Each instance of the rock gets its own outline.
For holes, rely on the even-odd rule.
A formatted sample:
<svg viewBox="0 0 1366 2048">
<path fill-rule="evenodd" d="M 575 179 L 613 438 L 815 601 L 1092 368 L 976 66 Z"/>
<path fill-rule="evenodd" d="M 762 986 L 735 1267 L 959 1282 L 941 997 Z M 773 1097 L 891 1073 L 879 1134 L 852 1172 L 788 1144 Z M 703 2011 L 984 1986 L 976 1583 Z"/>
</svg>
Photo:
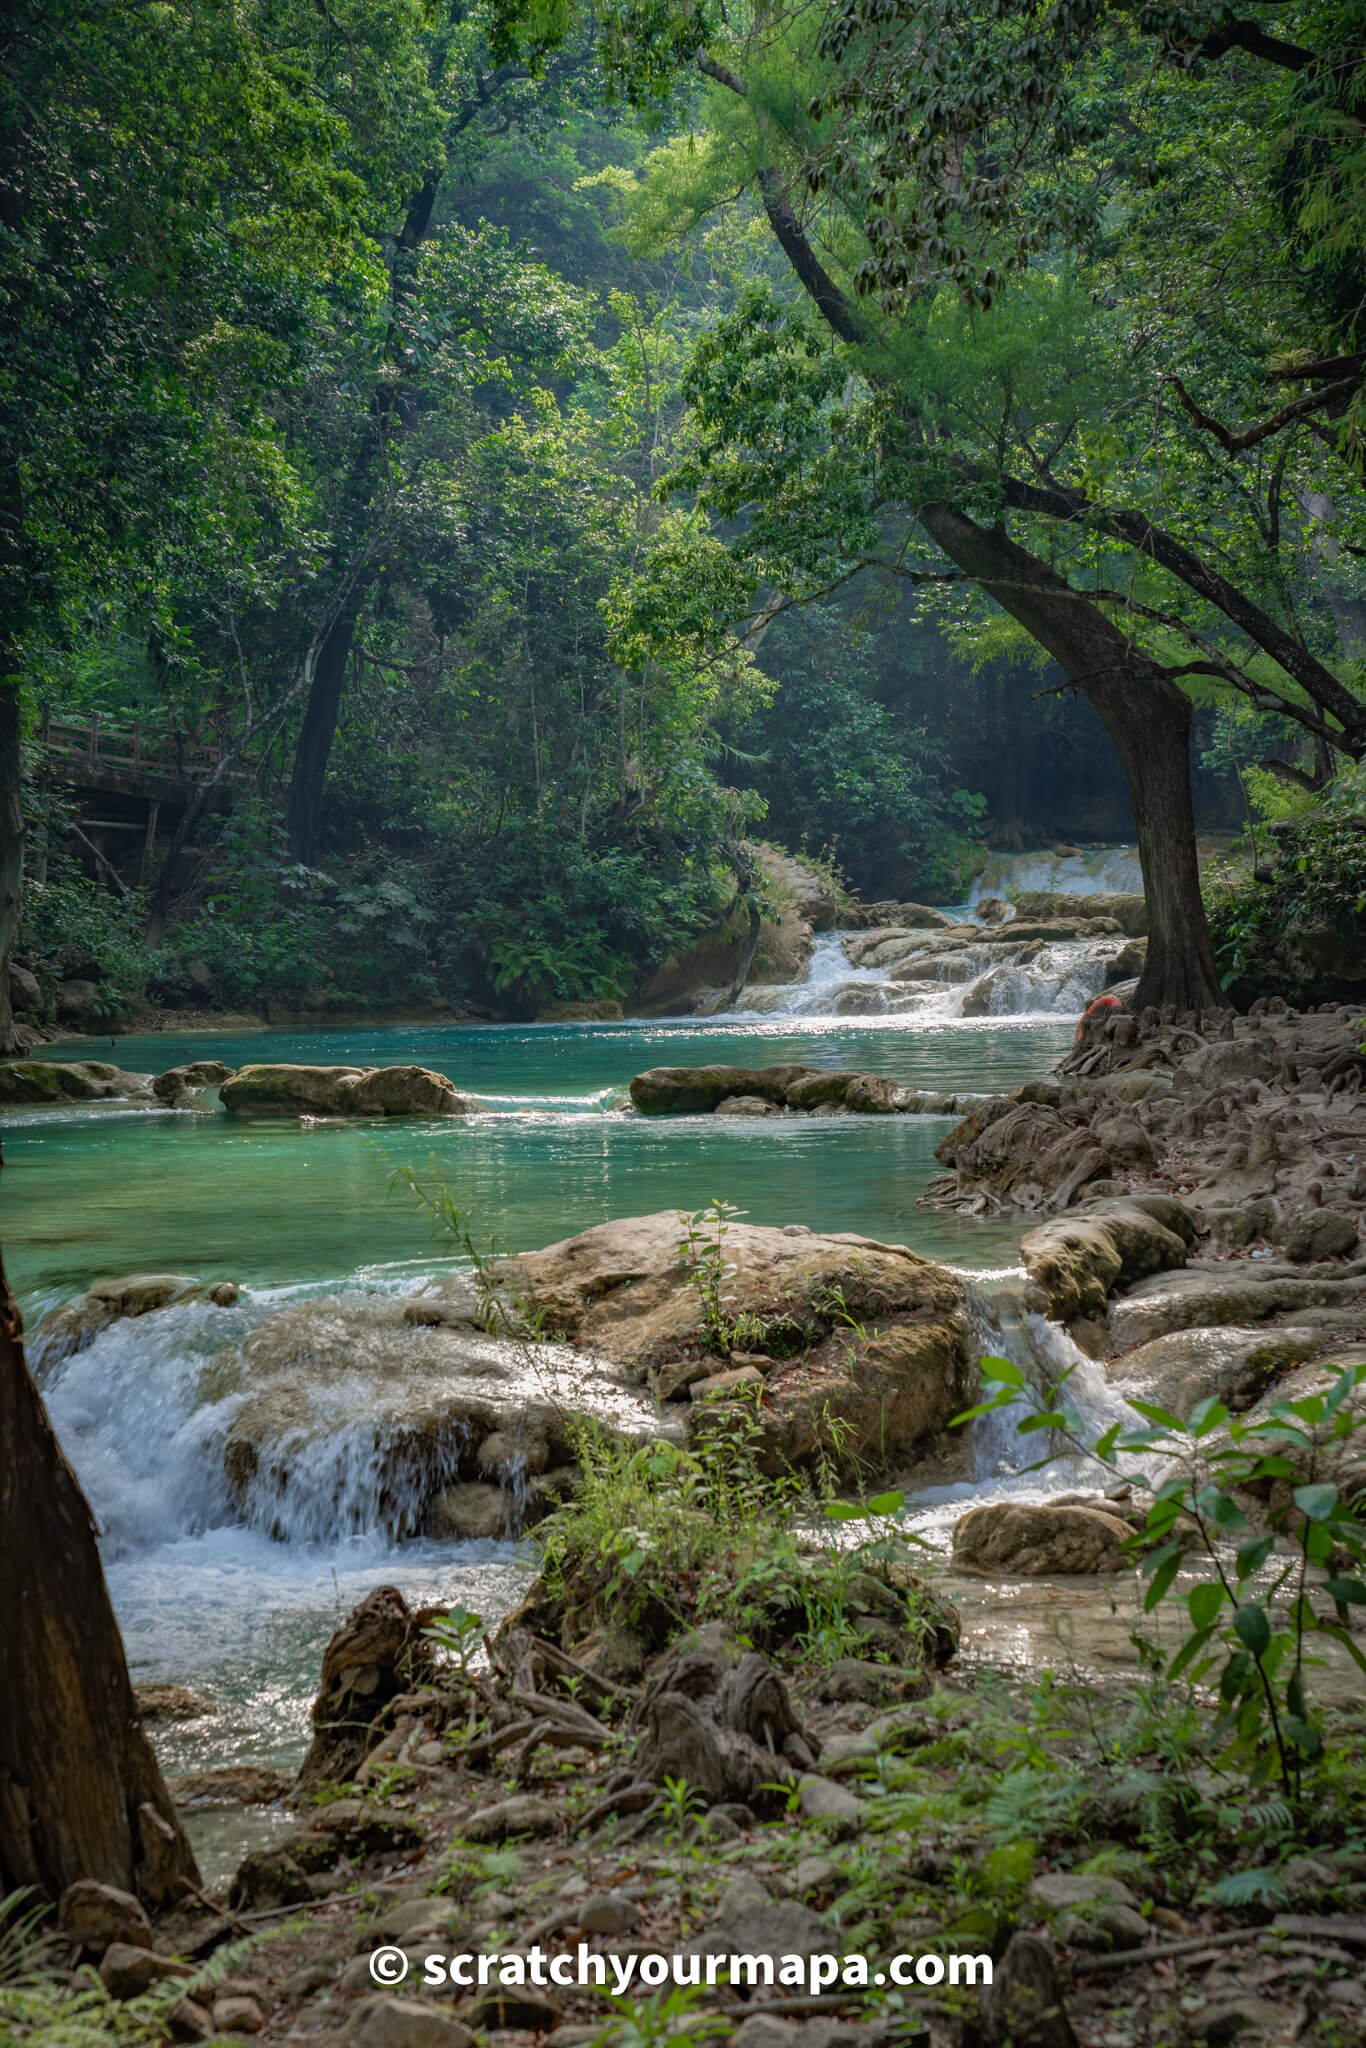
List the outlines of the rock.
<svg viewBox="0 0 1366 2048">
<path fill-rule="evenodd" d="M 39 1328 L 37 1350 L 43 1364 L 49 1367 L 85 1348 L 106 1328 L 123 1319 L 131 1319 L 202 1297 L 205 1290 L 197 1278 L 176 1274 L 140 1274 L 103 1280 L 46 1318 Z"/>
<path fill-rule="evenodd" d="M 814 1690 L 820 1699 L 838 1703 L 867 1703 L 876 1704 L 903 1697 L 911 1690 L 924 1690 L 924 1682 L 918 1673 L 913 1676 L 893 1665 L 852 1658 L 843 1658 L 836 1661 L 817 1678 Z"/>
<path fill-rule="evenodd" d="M 1149 923 L 1146 899 L 1142 892 L 1085 894 L 1047 891 L 1022 891 L 1015 898 L 1015 915 L 1022 921 L 1054 921 L 1061 919 L 1103 918 L 1111 921 L 1130 937 L 1141 938 L 1147 934 Z"/>
<path fill-rule="evenodd" d="M 638 1907 L 633 1900 L 615 1892 L 590 1895 L 575 1907 L 575 1924 L 585 1932 L 607 1935 L 628 1934 L 637 1924 L 640 1916 Z"/>
<path fill-rule="evenodd" d="M 224 1433 L 224 1471 L 238 1512 L 256 1527 L 274 1529 L 295 1473 L 306 1466 L 313 1487 L 330 1466 L 340 1487 L 356 1469 L 350 1459 L 368 1456 L 367 1518 L 396 1538 L 417 1534 L 438 1496 L 468 1480 L 487 1489 L 452 1503 L 460 1533 L 471 1533 L 463 1513 L 480 1509 L 479 1529 L 503 1534 L 521 1497 L 480 1480 L 482 1447 L 490 1437 L 535 1439 L 553 1465 L 571 1462 L 570 1420 L 584 1416 L 616 1436 L 641 1440 L 665 1435 L 652 1400 L 626 1366 L 550 1343 L 527 1344 L 477 1328 L 469 1318 L 416 1322 L 408 1312 L 414 1306 L 391 1296 L 351 1294 L 295 1301 L 259 1323 L 236 1351 L 214 1363 L 215 1394 L 242 1396 Z M 529 1514 L 541 1505 L 535 1481 L 525 1504 Z M 339 1427 L 343 1416 L 356 1423 L 349 1436 Z M 369 1443 L 358 1449 L 362 1426 Z"/>
<path fill-rule="evenodd" d="M 92 1880 L 79 1880 L 68 1887 L 60 1899 L 58 1921 L 61 1934 L 74 1946 L 102 1955 L 114 1943 L 140 1949 L 152 1947 L 152 1928 L 146 1912 L 137 1897 L 118 1888 Z"/>
<path fill-rule="evenodd" d="M 134 1685 L 134 1698 L 143 1722 L 178 1721 L 198 1718 L 215 1713 L 217 1709 L 210 1699 L 188 1687 L 171 1683 L 149 1682 Z"/>
<path fill-rule="evenodd" d="M 203 2005 L 187 1997 L 180 2000 L 171 2010 L 167 2023 L 173 2040 L 181 2042 L 206 2042 L 214 2032 L 211 2015 Z"/>
<path fill-rule="evenodd" d="M 465 1839 L 477 1843 L 497 1843 L 516 1836 L 549 1834 L 557 1831 L 560 1821 L 559 1809 L 550 1801 L 535 1794 L 520 1794 L 479 1808 L 466 1817 L 461 1829 Z"/>
<path fill-rule="evenodd" d="M 51 1062 L 31 1060 L 0 1060 L 0 1105 L 50 1105 L 72 1101 L 146 1097 L 150 1092 L 150 1076 L 129 1073 L 108 1063 L 96 1061 Z"/>
<path fill-rule="evenodd" d="M 831 1779 L 857 1774 L 866 1765 L 874 1761 L 879 1753 L 876 1740 L 868 1730 L 844 1734 L 838 1733 L 827 1736 L 822 1743 L 820 1757 L 821 1775 Z"/>
<path fill-rule="evenodd" d="M 381 1994 L 364 2000 L 351 2016 L 345 2030 L 345 2039 L 356 2048 L 475 2048 L 475 2036 L 468 2026 L 434 2006 L 415 2000 Z"/>
<path fill-rule="evenodd" d="M 1210 1396 L 1223 1402 L 1234 1413 L 1243 1411 L 1263 1392 L 1275 1374 L 1318 1353 L 1325 1347 L 1325 1334 L 1310 1327 L 1264 1330 L 1234 1327 L 1212 1329 L 1195 1328 L 1166 1334 L 1127 1352 L 1110 1366 L 1111 1377 L 1125 1396 L 1135 1395 L 1160 1405 L 1184 1420 L 1198 1401 Z"/>
<path fill-rule="evenodd" d="M 1013 1934 L 986 1990 L 981 1997 L 981 2038 L 985 2048 L 1081 2048 L 1064 2007 L 1056 1966 L 1048 1946 L 1036 1936 L 1019 1932 Z"/>
<path fill-rule="evenodd" d="M 829 1857 L 817 1854 L 803 1856 L 797 1864 L 793 1879 L 795 1889 L 801 1896 L 828 1891 L 839 1881 L 842 1873 L 839 1865 Z"/>
<path fill-rule="evenodd" d="M 1119 1571 L 1126 1562 L 1124 1547 L 1130 1533 L 1125 1522 L 1098 1509 L 999 1502 L 973 1508 L 953 1525 L 953 1568 L 981 1576 L 1068 1576 Z"/>
<path fill-rule="evenodd" d="M 776 1958 L 791 1955 L 807 1957 L 825 1953 L 838 1946 L 829 1923 L 817 1913 L 795 1901 L 758 1898 L 751 1903 L 729 1902 L 729 1892 L 717 1921 L 708 1931 L 684 1945 L 684 1955 L 737 1954 L 760 1955 Z"/>
<path fill-rule="evenodd" d="M 481 1482 L 461 1482 L 438 1493 L 427 1508 L 424 1523 L 425 1533 L 431 1537 L 447 1540 L 497 1539 L 507 1534 L 512 1515 L 512 1500 L 499 1486 Z"/>
<path fill-rule="evenodd" d="M 458 1095 L 447 1077 L 416 1065 L 366 1069 L 357 1067 L 278 1064 L 253 1064 L 244 1067 L 222 1085 L 220 1093 L 224 1107 L 232 1114 L 254 1116 L 314 1114 L 340 1116 L 465 1115 L 473 1104 Z"/>
<path fill-rule="evenodd" d="M 152 1082 L 152 1092 L 158 1101 L 169 1107 L 185 1107 L 191 1105 L 199 1091 L 217 1086 L 231 1078 L 235 1070 L 218 1061 L 205 1060 L 174 1067 L 156 1076 Z"/>
<path fill-rule="evenodd" d="M 808 1774 L 800 1778 L 798 1785 L 798 1807 L 803 1816 L 833 1835 L 852 1834 L 865 1824 L 866 1816 L 860 1800 L 845 1788 L 820 1775 Z"/>
<path fill-rule="evenodd" d="M 1358 1267 L 1327 1268 L 1311 1275 L 1287 1262 L 1238 1260 L 1230 1262 L 1189 1261 L 1185 1271 L 1160 1273 L 1136 1284 L 1110 1302 L 1108 1322 L 1113 1347 L 1123 1351 L 1173 1331 L 1234 1325 L 1244 1327 L 1279 1315 L 1311 1308 L 1360 1302 L 1366 1276 Z"/>
<path fill-rule="evenodd" d="M 1197 1087 L 1207 1090 L 1216 1090 L 1234 1084 L 1269 1080 L 1275 1070 L 1271 1051 L 1260 1035 L 1213 1041 L 1183 1063 L 1184 1070 Z"/>
<path fill-rule="evenodd" d="M 135 1946 L 121 1941 L 114 1941 L 106 1949 L 98 1972 L 111 1997 L 122 2000 L 138 1997 L 155 1983 L 171 1977 L 187 1977 L 193 1973 L 187 1964 L 160 1954 L 151 1948 Z"/>
<path fill-rule="evenodd" d="M 42 992 L 38 979 L 30 970 L 11 961 L 8 968 L 9 994 L 13 1012 L 36 1019 L 42 1015 Z"/>
<path fill-rule="evenodd" d="M 292 1781 L 292 1773 L 267 1767 L 247 1765 L 229 1765 L 181 1775 L 168 1782 L 175 1804 L 182 1809 L 218 1805 L 232 1806 L 273 1804 L 285 1796 Z"/>
<path fill-rule="evenodd" d="M 1358 1223 L 1356 1217 L 1339 1210 L 1312 1207 L 1303 1210 L 1293 1217 L 1281 1236 L 1281 1248 L 1292 1263 L 1303 1264 L 1351 1256 L 1359 1246 Z"/>
<path fill-rule="evenodd" d="M 847 1468 L 858 1461 L 903 1459 L 941 1432 L 975 1396 L 977 1348 L 968 1298 L 962 1282 L 909 1250 L 850 1235 L 787 1234 L 785 1230 L 732 1223 L 724 1237 L 724 1313 L 746 1319 L 746 1348 L 781 1353 L 784 1363 L 766 1379 L 763 1410 L 767 1456 L 790 1465 L 808 1461 L 824 1450 Z M 653 1373 L 708 1346 L 703 1297 L 682 1248 L 689 1222 L 679 1211 L 606 1223 L 542 1251 L 505 1262 L 495 1270 L 498 1283 L 543 1312 L 549 1327 L 626 1365 Z M 692 1428 L 708 1426 L 708 1403 L 694 1405 Z"/>
<path fill-rule="evenodd" d="M 61 981 L 57 986 L 55 1000 L 57 1018 L 60 1022 L 81 1030 L 97 1027 L 117 1011 L 117 1007 L 98 984 L 89 980 L 74 978 Z"/>
<path fill-rule="evenodd" d="M 216 2033 L 223 2035 L 254 2035 L 261 2032 L 265 2023 L 264 2013 L 257 1998 L 250 1996 L 219 1996 L 214 2002 L 211 2015 Z"/>
<path fill-rule="evenodd" d="M 634 1108 L 646 1115 L 712 1113 L 728 1097 L 744 1097 L 781 1107 L 790 1084 L 812 1070 L 789 1064 L 754 1070 L 723 1065 L 654 1068 L 634 1077 L 629 1088 Z"/>
<path fill-rule="evenodd" d="M 1209 2043 L 1211 2048 L 1221 2048 L 1221 2044 L 1244 2039 L 1257 2044 L 1283 2039 L 1283 2029 L 1296 2017 L 1290 2009 L 1251 1993 L 1237 1993 L 1209 2000 L 1185 2018 L 1190 2040 Z"/>
<path fill-rule="evenodd" d="M 1132 1889 L 1121 1880 L 1109 1876 L 1080 1873 L 1048 1873 L 1032 1879 L 1025 1893 L 1026 1904 L 1049 1914 L 1064 1912 L 1084 1912 L 1101 1905 L 1117 1903 L 1135 1910 L 1140 1902 Z"/>
<path fill-rule="evenodd" d="M 1142 1276 L 1184 1266 L 1196 1233 L 1191 1213 L 1172 1198 L 1144 1194 L 1094 1202 L 1081 1212 L 1055 1219 L 1024 1235 L 1019 1252 L 1031 1285 L 1031 1303 L 1053 1319 L 1067 1323 L 1079 1317 L 1102 1315 L 1115 1288 Z"/>
<path fill-rule="evenodd" d="M 758 1096 L 746 1095 L 732 1095 L 724 1098 L 717 1105 L 713 1114 L 744 1117 L 781 1115 L 781 1109 L 778 1104 Z"/>
<path fill-rule="evenodd" d="M 764 1375 L 753 1366 L 742 1366 L 692 1381 L 688 1389 L 691 1401 L 711 1401 L 737 1396 L 745 1398 L 747 1388 L 757 1392 L 764 1387 Z"/>
</svg>

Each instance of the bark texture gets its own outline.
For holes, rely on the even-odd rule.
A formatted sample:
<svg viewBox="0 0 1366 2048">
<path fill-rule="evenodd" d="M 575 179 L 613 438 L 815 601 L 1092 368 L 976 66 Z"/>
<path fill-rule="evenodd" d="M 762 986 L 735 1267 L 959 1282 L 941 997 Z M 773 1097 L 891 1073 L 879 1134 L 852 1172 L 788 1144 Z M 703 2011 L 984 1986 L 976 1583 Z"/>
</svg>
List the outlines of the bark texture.
<svg viewBox="0 0 1366 2048">
<path fill-rule="evenodd" d="M 104 1578 L 91 1509 L 58 1443 L 25 1359 L 20 1315 L 0 1266 L 0 1641 L 4 1646 L 5 1679 L 0 1688 L 0 1893 L 30 1885 L 56 1899 L 71 1884 L 86 1878 L 115 1886 L 158 1906 L 199 1883 L 195 1861 L 138 1716 L 122 1644 Z"/>
</svg>

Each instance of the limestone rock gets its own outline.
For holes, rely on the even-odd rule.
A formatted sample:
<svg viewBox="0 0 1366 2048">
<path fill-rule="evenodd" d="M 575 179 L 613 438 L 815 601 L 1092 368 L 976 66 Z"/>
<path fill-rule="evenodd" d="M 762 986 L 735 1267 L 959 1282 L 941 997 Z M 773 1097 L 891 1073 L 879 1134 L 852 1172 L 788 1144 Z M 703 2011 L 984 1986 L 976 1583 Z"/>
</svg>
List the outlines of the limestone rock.
<svg viewBox="0 0 1366 2048">
<path fill-rule="evenodd" d="M 1260 1329 L 1234 1326 L 1214 1329 L 1194 1328 L 1162 1335 L 1124 1354 L 1110 1367 L 1111 1377 L 1126 1398 L 1132 1395 L 1151 1401 L 1184 1419 L 1199 1400 L 1215 1397 L 1236 1413 L 1245 1409 L 1261 1394 L 1276 1373 L 1325 1349 L 1325 1334 L 1311 1327 Z"/>
<path fill-rule="evenodd" d="M 1186 1208 L 1170 1197 L 1145 1195 L 1093 1201 L 1085 1210 L 1050 1221 L 1024 1235 L 1019 1252 L 1039 1307 L 1054 1320 L 1069 1322 L 1079 1317 L 1101 1315 L 1115 1288 L 1146 1275 L 1184 1266 L 1196 1225 Z"/>
<path fill-rule="evenodd" d="M 137 1997 L 156 1983 L 170 1977 L 184 1977 L 192 1974 L 188 1965 L 150 1949 L 116 1941 L 105 1950 L 99 1972 L 102 1981 L 112 1997 L 123 2001 Z"/>
<path fill-rule="evenodd" d="M 140 1716 L 144 1722 L 189 1720 L 209 1715 L 218 1711 L 212 1700 L 188 1687 L 174 1683 L 146 1682 L 133 1686 L 134 1696 Z"/>
<path fill-rule="evenodd" d="M 1281 1244 L 1287 1258 L 1298 1265 L 1351 1256 L 1359 1246 L 1359 1232 L 1356 1218 L 1345 1212 L 1329 1208 L 1311 1207 L 1301 1211 L 1293 1217 L 1282 1235 Z"/>
<path fill-rule="evenodd" d="M 338 1116 L 445 1116 L 468 1114 L 472 1103 L 458 1095 L 448 1077 L 416 1065 L 378 1068 L 284 1064 L 254 1064 L 241 1068 L 220 1090 L 222 1102 L 229 1113 L 252 1116 L 315 1114 Z"/>
<path fill-rule="evenodd" d="M 477 1843 L 497 1843 L 516 1836 L 549 1834 L 556 1831 L 560 1822 L 560 1812 L 554 1803 L 535 1794 L 519 1794 L 478 1808 L 464 1819 L 462 1830 L 465 1839 Z"/>
<path fill-rule="evenodd" d="M 475 2048 L 475 2036 L 469 2027 L 437 2007 L 417 2000 L 381 1994 L 365 1999 L 353 2013 L 345 2028 L 345 2038 L 355 2048 Z"/>
<path fill-rule="evenodd" d="M 229 1995 L 216 1998 L 212 2007 L 211 2016 L 216 2033 L 227 2036 L 238 2035 L 254 2035 L 261 2032 L 265 2023 L 264 2014 L 259 2000 L 253 1996 Z"/>
<path fill-rule="evenodd" d="M 822 1775 L 809 1774 L 800 1778 L 798 1786 L 798 1806 L 803 1816 L 836 1837 L 857 1831 L 865 1822 L 864 1810 L 857 1796 Z"/>
<path fill-rule="evenodd" d="M 48 1062 L 33 1060 L 0 1060 L 0 1105 L 52 1105 L 72 1101 L 147 1097 L 152 1084 L 149 1076 L 131 1073 L 101 1061 Z"/>
<path fill-rule="evenodd" d="M 200 1091 L 217 1086 L 230 1079 L 235 1071 L 220 1061 L 205 1060 L 174 1067 L 156 1076 L 152 1082 L 152 1093 L 159 1102 L 170 1107 L 188 1107 Z"/>
<path fill-rule="evenodd" d="M 303 1794 L 323 1781 L 348 1783 L 372 1745 L 370 1724 L 391 1699 L 412 1685 L 430 1666 L 429 1654 L 406 1602 L 398 1588 L 382 1586 L 369 1593 L 331 1638 L 324 1653 L 320 1687 L 312 1708 L 313 1738 L 296 1780 L 296 1793 Z"/>
<path fill-rule="evenodd" d="M 151 1948 L 152 1929 L 146 1912 L 137 1898 L 122 1889 L 92 1880 L 79 1880 L 68 1887 L 60 1899 L 58 1922 L 61 1933 L 72 1945 L 101 1955 L 114 1943 L 141 1949 Z"/>
<path fill-rule="evenodd" d="M 749 1095 L 733 1095 L 724 1098 L 717 1104 L 714 1114 L 725 1116 L 752 1117 L 757 1116 L 768 1117 L 782 1114 L 780 1105 L 759 1096 Z"/>
<path fill-rule="evenodd" d="M 45 1319 L 37 1334 L 37 1349 L 43 1363 L 50 1366 L 85 1348 L 106 1328 L 123 1319 L 135 1318 L 205 1296 L 205 1288 L 195 1277 L 176 1274 L 138 1274 L 102 1280 Z"/>
<path fill-rule="evenodd" d="M 789 1063 L 756 1070 L 723 1065 L 654 1068 L 634 1077 L 630 1085 L 631 1100 L 636 1110 L 648 1115 L 710 1113 L 729 1097 L 746 1097 L 781 1107 L 790 1084 L 812 1071 Z"/>
<path fill-rule="evenodd" d="M 1124 1566 L 1129 1527 L 1118 1517 L 1093 1508 L 998 1502 L 974 1508 L 956 1522 L 953 1531 L 953 1568 L 983 1576 L 1069 1576 L 1119 1571 Z"/>
<path fill-rule="evenodd" d="M 1081 2048 L 1065 2009 L 1056 1967 L 1049 1946 L 1036 1936 L 1019 1931 L 1012 1936 L 981 2001 L 981 2037 L 985 2048 Z"/>
<path fill-rule="evenodd" d="M 724 1238 L 724 1313 L 747 1319 L 747 1345 L 783 1359 L 766 1378 L 762 1416 L 772 1457 L 793 1464 L 811 1459 L 829 1440 L 834 1418 L 842 1460 L 901 1458 L 938 1434 L 974 1398 L 976 1349 L 967 1294 L 961 1281 L 906 1249 L 847 1234 L 790 1234 L 781 1229 L 732 1223 Z M 554 1246 L 503 1263 L 495 1277 L 546 1315 L 549 1326 L 625 1365 L 657 1374 L 680 1358 L 708 1351 L 707 1326 L 692 1253 L 682 1250 L 689 1223 L 679 1211 L 603 1224 Z M 706 1426 L 708 1403 L 699 1403 L 693 1427 Z"/>
<path fill-rule="evenodd" d="M 1112 1344 L 1121 1351 L 1173 1331 L 1234 1325 L 1244 1327 L 1290 1312 L 1316 1307 L 1355 1304 L 1366 1295 L 1366 1266 L 1331 1267 L 1312 1274 L 1286 1262 L 1241 1260 L 1229 1262 L 1190 1261 L 1184 1271 L 1161 1272 L 1132 1286 L 1111 1301 L 1108 1320 Z"/>
<path fill-rule="evenodd" d="M 512 1505 L 510 1498 L 499 1486 L 473 1481 L 454 1484 L 437 1494 L 427 1509 L 424 1526 L 427 1534 L 435 1538 L 458 1541 L 500 1538 L 508 1532 Z"/>
</svg>

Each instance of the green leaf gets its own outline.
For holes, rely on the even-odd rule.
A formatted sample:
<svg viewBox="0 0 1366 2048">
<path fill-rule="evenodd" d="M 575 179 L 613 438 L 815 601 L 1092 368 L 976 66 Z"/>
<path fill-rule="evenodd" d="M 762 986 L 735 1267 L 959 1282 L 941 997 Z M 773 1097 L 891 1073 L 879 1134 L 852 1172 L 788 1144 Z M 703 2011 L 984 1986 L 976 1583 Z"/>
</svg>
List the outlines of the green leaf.
<svg viewBox="0 0 1366 2048">
<path fill-rule="evenodd" d="M 1164 1430 L 1184 1433 L 1184 1426 L 1180 1419 L 1167 1410 L 1155 1404 L 1149 1403 L 1130 1397 L 1127 1404 L 1145 1419 L 1158 1425 Z"/>
<path fill-rule="evenodd" d="M 1066 1427 L 1067 1418 L 1059 1411 L 1046 1411 L 1026 1416 L 1017 1426 L 1017 1433 L 1021 1435 L 1032 1434 L 1044 1429 L 1060 1429 Z"/>
<path fill-rule="evenodd" d="M 1192 1412 L 1187 1426 L 1191 1434 L 1198 1439 L 1214 1431 L 1229 1419 L 1229 1411 L 1223 1403 L 1211 1397 L 1200 1402 Z"/>
<path fill-rule="evenodd" d="M 1095 1455 L 1104 1462 L 1109 1463 L 1113 1462 L 1113 1453 L 1119 1436 L 1121 1424 L 1116 1423 L 1097 1440 L 1094 1446 Z"/>
<path fill-rule="evenodd" d="M 1255 1658 L 1262 1658 L 1271 1644 L 1271 1628 L 1266 1612 L 1260 1605 L 1248 1604 L 1238 1607 L 1234 1617 L 1234 1628 L 1239 1638 Z"/>
<path fill-rule="evenodd" d="M 1168 1664 L 1166 1676 L 1170 1679 L 1175 1679 L 1184 1673 L 1210 1642 L 1214 1630 L 1204 1627 L 1188 1638 Z"/>
<path fill-rule="evenodd" d="M 980 1365 L 983 1378 L 992 1382 L 997 1382 L 1023 1391 L 1028 1386 L 1022 1370 L 1010 1360 L 996 1355 L 988 1355 L 981 1358 Z"/>
<path fill-rule="evenodd" d="M 1328 1579 L 1323 1589 L 1331 1599 L 1342 1604 L 1355 1605 L 1366 1605 L 1366 1585 L 1360 1579 L 1334 1578 Z"/>
<path fill-rule="evenodd" d="M 868 1504 L 868 1512 L 875 1515 L 886 1516 L 900 1512 L 906 1505 L 904 1492 L 897 1490 L 890 1490 L 873 1497 Z"/>
<path fill-rule="evenodd" d="M 1170 1588 L 1181 1566 L 1184 1553 L 1179 1551 L 1177 1555 L 1166 1560 L 1154 1574 L 1144 1596 L 1143 1607 L 1145 1612 L 1151 1612 L 1159 1604 Z"/>
<path fill-rule="evenodd" d="M 865 1519 L 864 1509 L 856 1504 L 837 1500 L 826 1502 L 824 1506 L 824 1513 L 827 1518 L 836 1521 L 856 1521 Z"/>
<path fill-rule="evenodd" d="M 1226 1597 L 1224 1589 L 1218 1582 L 1209 1582 L 1191 1589 L 1187 1597 L 1187 1605 L 1195 1629 L 1206 1631 L 1212 1626 L 1224 1606 Z"/>
<path fill-rule="evenodd" d="M 1237 1553 L 1237 1575 L 1240 1580 L 1253 1576 L 1261 1568 L 1274 1547 L 1274 1536 L 1267 1535 L 1256 1539 L 1240 1547 Z"/>
<path fill-rule="evenodd" d="M 1324 1522 L 1331 1516 L 1338 1499 L 1338 1488 L 1329 1484 L 1303 1485 L 1295 1489 L 1293 1497 L 1296 1505 L 1310 1522 Z"/>
</svg>

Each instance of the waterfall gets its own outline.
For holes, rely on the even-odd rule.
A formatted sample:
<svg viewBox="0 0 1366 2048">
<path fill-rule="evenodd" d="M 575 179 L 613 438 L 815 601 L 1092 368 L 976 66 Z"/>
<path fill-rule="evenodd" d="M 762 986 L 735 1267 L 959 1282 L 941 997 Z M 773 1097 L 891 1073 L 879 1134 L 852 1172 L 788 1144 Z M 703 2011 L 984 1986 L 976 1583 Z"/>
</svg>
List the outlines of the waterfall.
<svg viewBox="0 0 1366 2048">
<path fill-rule="evenodd" d="M 950 935 L 950 942 L 936 944 L 939 933 L 897 933 L 884 938 L 875 932 L 831 932 L 817 938 L 807 973 L 800 983 L 749 986 L 728 1016 L 914 1016 L 928 1023 L 973 1018 L 1076 1016 L 1102 991 L 1108 966 L 1126 943 L 1121 937 L 1084 941 L 965 941 Z M 883 955 L 875 965 L 857 964 L 857 955 L 871 950 Z"/>
</svg>

